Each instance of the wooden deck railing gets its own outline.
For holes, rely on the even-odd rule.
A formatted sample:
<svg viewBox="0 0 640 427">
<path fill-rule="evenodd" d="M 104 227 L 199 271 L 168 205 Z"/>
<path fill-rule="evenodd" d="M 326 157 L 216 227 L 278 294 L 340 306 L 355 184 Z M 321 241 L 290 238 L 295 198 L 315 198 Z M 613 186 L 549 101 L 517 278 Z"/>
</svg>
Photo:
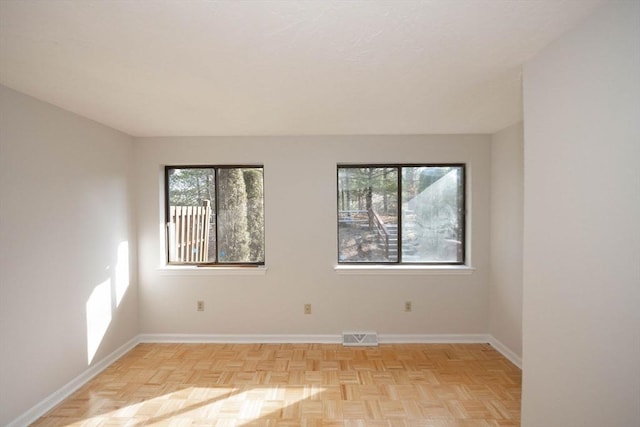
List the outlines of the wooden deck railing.
<svg viewBox="0 0 640 427">
<path fill-rule="evenodd" d="M 389 239 L 390 235 L 386 227 L 384 222 L 376 212 L 371 207 L 368 212 L 370 221 L 370 228 L 377 232 L 378 236 L 383 240 L 385 247 L 385 256 L 388 257 L 389 255 Z"/>
<path fill-rule="evenodd" d="M 209 227 L 211 216 L 211 212 L 210 201 L 205 200 L 202 206 L 170 206 L 168 229 L 169 257 L 169 262 L 190 263 L 200 263 L 208 261 Z"/>
</svg>

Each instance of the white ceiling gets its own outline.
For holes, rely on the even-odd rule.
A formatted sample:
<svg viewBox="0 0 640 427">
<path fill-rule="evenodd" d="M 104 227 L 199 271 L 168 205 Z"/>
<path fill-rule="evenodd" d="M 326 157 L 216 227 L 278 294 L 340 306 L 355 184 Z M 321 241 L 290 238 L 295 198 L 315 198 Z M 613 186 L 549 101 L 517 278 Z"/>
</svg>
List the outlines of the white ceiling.
<svg viewBox="0 0 640 427">
<path fill-rule="evenodd" d="M 521 120 L 521 64 L 591 13 L 602 0 L 564 0 L 302 1 L 86 1 L 21 1 L 0 1 L 0 83 L 135 136 L 202 135 L 266 135 L 453 133 L 492 133 Z"/>
</svg>

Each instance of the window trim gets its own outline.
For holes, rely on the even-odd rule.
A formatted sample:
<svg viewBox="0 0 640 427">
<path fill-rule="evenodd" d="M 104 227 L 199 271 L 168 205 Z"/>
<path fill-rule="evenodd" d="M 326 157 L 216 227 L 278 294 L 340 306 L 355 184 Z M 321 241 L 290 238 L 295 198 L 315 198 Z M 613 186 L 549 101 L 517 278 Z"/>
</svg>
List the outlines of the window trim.
<svg viewBox="0 0 640 427">
<path fill-rule="evenodd" d="M 223 169 L 261 169 L 264 187 L 264 164 L 226 164 L 220 165 L 200 164 L 176 165 L 164 165 L 164 219 L 163 223 L 164 235 L 164 265 L 163 270 L 174 272 L 183 272 L 191 270 L 194 268 L 209 268 L 222 271 L 243 270 L 247 268 L 258 268 L 264 271 L 266 263 L 266 253 L 263 261 L 259 262 L 218 262 L 217 244 L 218 228 L 217 213 L 219 193 L 217 187 L 217 178 L 218 170 Z M 175 169 L 214 169 L 216 178 L 215 202 L 213 204 L 212 210 L 214 210 L 216 219 L 216 262 L 211 262 L 190 263 L 188 262 L 171 262 L 169 251 L 169 220 L 170 216 L 169 189 L 169 171 Z M 265 203 L 263 191 L 263 208 Z M 263 245 L 267 242 L 263 241 Z"/>
<path fill-rule="evenodd" d="M 386 265 L 378 264 L 374 265 L 368 264 L 363 265 L 349 264 L 339 264 L 334 266 L 334 271 L 339 275 L 403 275 L 414 276 L 433 275 L 442 276 L 465 275 L 472 275 L 476 269 L 468 264 L 460 265 L 441 265 L 419 264 L 400 264 Z"/>
<path fill-rule="evenodd" d="M 337 265 L 336 270 L 352 271 L 380 268 L 400 268 L 404 267 L 411 268 L 421 267 L 425 269 L 436 269 L 440 267 L 445 269 L 457 267 L 461 268 L 468 267 L 467 232 L 467 222 L 468 218 L 467 205 L 467 163 L 454 163 L 338 163 L 336 170 L 336 194 L 337 198 L 336 213 L 337 254 Z M 420 262 L 402 261 L 402 169 L 411 167 L 460 167 L 462 172 L 462 205 L 461 226 L 462 248 L 461 261 L 449 262 Z M 339 206 L 340 189 L 339 170 L 349 168 L 396 168 L 398 179 L 397 193 L 398 199 L 398 222 L 397 226 L 398 236 L 397 261 L 340 261 L 339 215 Z M 360 269 L 353 267 L 361 267 Z"/>
</svg>

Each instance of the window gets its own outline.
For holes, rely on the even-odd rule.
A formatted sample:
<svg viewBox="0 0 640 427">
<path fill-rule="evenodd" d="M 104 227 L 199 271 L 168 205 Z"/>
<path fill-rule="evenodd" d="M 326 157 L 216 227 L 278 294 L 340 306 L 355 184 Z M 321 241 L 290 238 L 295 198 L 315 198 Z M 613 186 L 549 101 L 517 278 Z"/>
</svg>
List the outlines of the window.
<svg viewBox="0 0 640 427">
<path fill-rule="evenodd" d="M 446 264 L 457 265 L 465 263 L 465 166 L 461 164 L 433 165 L 339 165 L 337 169 L 338 179 L 338 262 L 344 264 L 354 263 L 387 264 Z"/>
<path fill-rule="evenodd" d="M 264 247 L 264 217 L 263 172 L 262 166 L 166 166 L 165 177 L 167 240 L 167 259 L 170 264 L 218 265 L 263 265 L 265 260 Z"/>
</svg>

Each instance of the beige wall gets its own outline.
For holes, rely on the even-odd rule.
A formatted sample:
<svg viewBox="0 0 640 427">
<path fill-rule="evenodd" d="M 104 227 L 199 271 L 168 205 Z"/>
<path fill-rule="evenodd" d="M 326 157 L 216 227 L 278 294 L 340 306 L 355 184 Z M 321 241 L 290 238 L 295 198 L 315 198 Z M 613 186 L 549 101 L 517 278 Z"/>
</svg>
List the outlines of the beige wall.
<svg viewBox="0 0 640 427">
<path fill-rule="evenodd" d="M 523 124 L 519 123 L 492 135 L 491 150 L 491 237 L 489 331 L 492 336 L 516 356 L 520 361 L 522 357 L 522 261 L 523 213 Z"/>
<path fill-rule="evenodd" d="M 130 277 L 135 278 L 135 232 L 132 213 L 130 172 L 133 139 L 121 133 L 0 86 L 0 260 L 0 425 L 5 425 L 64 385 L 135 336 L 138 332 L 136 286 L 133 280 L 125 290 L 126 263 L 130 261 Z M 126 260 L 123 242 L 128 242 L 131 256 Z"/>
<path fill-rule="evenodd" d="M 523 346 L 524 350 L 523 427 L 574 426 L 630 427 L 640 425 L 640 170 L 638 163 L 640 157 L 640 2 L 610 2 L 577 28 L 548 47 L 524 67 L 525 155 L 524 292 Z"/>
<path fill-rule="evenodd" d="M 298 137 L 261 137 L 145 138 L 136 140 L 137 200 L 139 231 L 140 317 L 142 333 L 196 334 L 272 334 L 337 335 L 346 330 L 372 330 L 382 334 L 487 334 L 488 323 L 490 136 L 454 136 Z M 334 269 L 336 262 L 336 164 L 342 162 L 465 162 L 469 165 L 470 241 L 473 270 L 470 274 L 449 275 L 439 274 L 338 274 Z M 162 217 L 161 177 L 163 164 L 235 164 L 239 163 L 264 163 L 266 243 L 266 275 L 171 275 L 158 268 L 163 264 L 161 239 Z M 303 303 L 313 304 L 313 315 L 303 315 Z M 205 300 L 206 312 L 196 312 L 196 300 Z M 403 312 L 406 300 L 413 301 L 413 313 Z"/>
</svg>

